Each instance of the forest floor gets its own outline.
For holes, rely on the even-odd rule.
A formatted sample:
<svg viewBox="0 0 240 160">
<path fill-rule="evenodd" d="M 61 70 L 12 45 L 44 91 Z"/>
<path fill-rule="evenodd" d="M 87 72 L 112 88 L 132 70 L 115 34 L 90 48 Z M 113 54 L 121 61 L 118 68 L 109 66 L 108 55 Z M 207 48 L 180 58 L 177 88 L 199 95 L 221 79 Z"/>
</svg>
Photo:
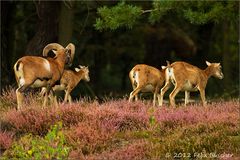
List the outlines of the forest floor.
<svg viewBox="0 0 240 160">
<path fill-rule="evenodd" d="M 98 159 L 96 160 L 106 159 L 118 160 L 143 159 L 236 159 L 240 158 L 240 120 L 239 99 L 235 99 L 226 101 L 217 101 L 211 102 L 205 107 L 198 103 L 192 103 L 186 107 L 180 105 L 175 108 L 165 105 L 162 107 L 153 107 L 150 102 L 139 101 L 135 102 L 129 102 L 125 99 L 112 100 L 110 99 L 102 103 L 85 98 L 72 104 L 60 104 L 56 106 L 41 107 L 42 99 L 36 95 L 30 94 L 25 99 L 26 104 L 20 110 L 16 111 L 16 100 L 15 91 L 10 89 L 4 92 L 0 98 L 0 139 L 1 159 L 12 159 L 10 158 L 25 159 L 31 158 L 38 159 Z"/>
</svg>

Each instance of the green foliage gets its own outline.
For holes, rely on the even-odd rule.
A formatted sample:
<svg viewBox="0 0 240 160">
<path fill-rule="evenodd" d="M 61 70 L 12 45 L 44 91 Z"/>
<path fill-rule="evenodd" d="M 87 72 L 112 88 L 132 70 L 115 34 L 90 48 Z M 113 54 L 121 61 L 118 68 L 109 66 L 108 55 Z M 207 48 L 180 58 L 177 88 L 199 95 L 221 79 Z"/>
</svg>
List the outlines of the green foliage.
<svg viewBox="0 0 240 160">
<path fill-rule="evenodd" d="M 217 23 L 223 18 L 226 13 L 224 11 L 225 9 L 222 3 L 210 3 L 212 2 L 206 3 L 209 5 L 207 5 L 202 2 L 198 2 L 198 5 L 197 5 L 193 8 L 194 7 L 190 8 L 192 7 L 183 10 L 183 13 L 184 17 L 192 23 L 197 24 L 204 24 L 210 21 Z"/>
<path fill-rule="evenodd" d="M 139 19 L 142 12 L 140 7 L 135 6 L 126 4 L 125 2 L 120 2 L 115 6 L 111 8 L 109 8 L 105 6 L 98 9 L 98 14 L 99 14 L 101 18 L 97 18 L 96 21 L 95 28 L 98 30 L 108 29 L 115 30 L 122 26 L 124 26 L 128 28 L 132 28 L 132 26 L 136 23 L 137 19 Z"/>
<path fill-rule="evenodd" d="M 178 5 L 178 2 L 176 1 L 172 1 L 165 0 L 161 1 L 153 1 L 152 5 L 153 7 L 152 11 L 151 12 L 149 17 L 149 21 L 152 23 L 154 23 L 158 21 L 166 14 L 167 14 L 167 12 L 173 9 L 173 7 L 174 9 L 177 3 Z"/>
<path fill-rule="evenodd" d="M 156 118 L 154 114 L 155 111 L 154 108 L 150 108 L 148 111 L 149 117 L 149 123 L 151 130 L 157 129 L 158 128 L 159 130 L 159 124 L 157 122 Z"/>
<path fill-rule="evenodd" d="M 12 147 L 8 151 L 4 153 L 3 159 L 15 158 L 24 159 L 29 159 L 33 158 L 37 160 L 46 159 L 62 159 L 67 158 L 70 150 L 70 148 L 66 146 L 66 141 L 64 136 L 61 130 L 62 128 L 62 123 L 57 123 L 59 124 L 54 125 L 45 137 L 43 138 L 36 136 L 36 137 L 31 134 L 26 135 L 19 140 L 18 142 L 14 143 Z"/>
<path fill-rule="evenodd" d="M 227 2 L 221 1 L 223 2 L 205 1 L 188 1 L 184 2 L 163 0 L 160 1 L 156 0 L 152 2 L 152 8 L 148 10 L 144 10 L 142 11 L 140 7 L 136 6 L 130 5 L 125 4 L 125 2 L 121 2 L 115 6 L 109 8 L 105 6 L 98 9 L 98 13 L 100 16 L 100 18 L 97 18 L 95 26 L 97 30 L 109 29 L 114 30 L 118 29 L 120 27 L 124 27 L 131 28 L 137 21 L 143 13 L 150 13 L 149 20 L 151 23 L 155 23 L 164 18 L 162 17 L 170 12 L 176 12 L 178 17 L 187 19 L 191 23 L 199 25 L 205 24 L 209 22 L 213 22 L 218 23 L 222 21 L 227 18 L 231 17 L 231 21 L 236 21 L 238 14 L 238 8 L 236 2 Z"/>
<path fill-rule="evenodd" d="M 156 124 L 156 120 L 154 115 L 152 115 L 149 117 L 149 122 L 151 127 L 152 126 Z"/>
</svg>

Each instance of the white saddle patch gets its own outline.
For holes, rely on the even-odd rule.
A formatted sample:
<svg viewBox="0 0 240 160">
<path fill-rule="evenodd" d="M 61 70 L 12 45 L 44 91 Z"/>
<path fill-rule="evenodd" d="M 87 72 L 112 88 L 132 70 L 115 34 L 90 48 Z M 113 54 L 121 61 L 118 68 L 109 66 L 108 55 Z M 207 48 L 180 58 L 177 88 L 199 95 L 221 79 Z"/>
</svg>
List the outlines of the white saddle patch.
<svg viewBox="0 0 240 160">
<path fill-rule="evenodd" d="M 47 59 L 43 59 L 46 60 L 44 62 L 44 66 L 46 69 L 46 70 L 50 72 L 50 70 L 51 70 L 49 61 Z"/>
</svg>

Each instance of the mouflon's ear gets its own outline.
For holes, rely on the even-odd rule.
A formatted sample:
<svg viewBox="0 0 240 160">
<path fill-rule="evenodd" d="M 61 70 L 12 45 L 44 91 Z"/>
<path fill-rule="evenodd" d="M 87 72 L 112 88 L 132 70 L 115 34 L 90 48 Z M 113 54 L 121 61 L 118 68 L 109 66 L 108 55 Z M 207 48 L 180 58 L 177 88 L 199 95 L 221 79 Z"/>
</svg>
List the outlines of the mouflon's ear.
<svg viewBox="0 0 240 160">
<path fill-rule="evenodd" d="M 167 60 L 166 62 L 168 67 L 170 64 L 170 62 Z"/>
<path fill-rule="evenodd" d="M 211 64 L 211 63 L 207 61 L 206 62 L 206 63 L 209 67 Z"/>
<path fill-rule="evenodd" d="M 79 68 L 75 68 L 75 71 L 78 72 L 81 70 Z"/>
<path fill-rule="evenodd" d="M 85 68 L 85 66 L 79 65 L 80 69 Z"/>
</svg>

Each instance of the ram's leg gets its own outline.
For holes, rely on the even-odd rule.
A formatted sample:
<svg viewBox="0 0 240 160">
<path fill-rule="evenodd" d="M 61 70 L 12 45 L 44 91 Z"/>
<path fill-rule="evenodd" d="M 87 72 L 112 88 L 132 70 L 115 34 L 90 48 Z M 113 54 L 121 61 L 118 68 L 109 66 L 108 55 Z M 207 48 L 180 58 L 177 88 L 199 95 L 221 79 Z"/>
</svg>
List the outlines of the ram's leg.
<svg viewBox="0 0 240 160">
<path fill-rule="evenodd" d="M 68 100 L 71 105 L 72 103 L 72 98 L 70 94 L 69 93 Z"/>
<path fill-rule="evenodd" d="M 159 87 L 157 85 L 155 88 L 153 99 L 153 106 L 157 105 L 156 104 L 156 100 L 157 96 L 159 93 Z"/>
<path fill-rule="evenodd" d="M 46 107 L 48 102 L 48 98 L 50 94 L 51 89 L 52 91 L 52 87 L 53 87 L 55 82 L 51 81 L 50 84 L 49 83 L 46 87 L 46 92 L 44 96 L 43 107 Z M 53 92 L 53 94 L 54 94 L 54 93 Z"/>
<path fill-rule="evenodd" d="M 47 105 L 49 93 L 49 90 L 47 86 L 46 92 L 44 96 L 43 107 L 46 107 Z"/>
<path fill-rule="evenodd" d="M 156 100 L 156 93 L 154 91 L 153 96 L 153 106 L 155 106 Z"/>
<path fill-rule="evenodd" d="M 19 86 L 16 91 L 17 101 L 17 106 L 18 104 L 17 108 L 18 110 L 22 108 L 21 107 L 23 106 L 23 103 L 24 95 L 23 95 L 26 88 L 30 86 L 32 83 L 32 81 L 28 82 L 30 81 L 25 80 L 24 83 L 25 84 L 19 85 Z"/>
<path fill-rule="evenodd" d="M 136 94 L 135 97 L 135 101 L 138 101 L 139 97 L 138 99 L 138 94 Z"/>
<path fill-rule="evenodd" d="M 46 87 L 42 87 L 42 88 L 39 94 L 41 98 L 45 96 L 44 95 L 46 94 Z"/>
<path fill-rule="evenodd" d="M 159 106 L 162 106 L 163 104 L 163 98 L 166 91 L 170 88 L 171 84 L 169 80 L 167 80 L 164 86 L 161 90 L 160 96 L 159 94 L 158 96 L 158 100 Z"/>
<path fill-rule="evenodd" d="M 21 108 L 23 104 L 24 95 L 23 94 L 20 90 L 20 89 L 19 87 L 16 91 L 17 101 L 17 108 L 18 110 L 21 109 Z"/>
<path fill-rule="evenodd" d="M 205 89 L 199 89 L 201 98 L 203 105 L 204 106 L 206 106 L 207 102 L 206 103 L 205 93 Z"/>
<path fill-rule="evenodd" d="M 56 106 L 58 106 L 57 96 L 54 89 L 53 88 L 50 90 L 49 97 L 51 101 L 51 103 L 52 103 Z"/>
<path fill-rule="evenodd" d="M 132 100 L 134 97 L 135 96 L 138 94 L 141 89 L 141 87 L 139 86 L 137 87 L 130 93 L 129 102 L 132 101 Z"/>
<path fill-rule="evenodd" d="M 64 102 L 66 103 L 68 99 L 68 95 L 69 95 L 68 91 L 65 91 Z"/>
<path fill-rule="evenodd" d="M 47 93 L 47 87 L 42 87 L 40 94 L 41 98 L 45 98 L 45 96 Z M 48 98 L 49 98 L 51 102 L 54 102 L 55 94 L 54 96 L 54 92 L 51 88 Z"/>
<path fill-rule="evenodd" d="M 185 91 L 185 106 L 189 103 L 190 93 L 189 91 Z"/>
<path fill-rule="evenodd" d="M 170 101 L 170 105 L 174 107 L 176 106 L 175 101 L 175 97 L 181 89 L 181 87 L 176 84 L 174 89 L 169 96 Z"/>
<path fill-rule="evenodd" d="M 138 101 L 138 94 L 136 94 L 133 98 L 133 100 Z M 137 86 L 133 84 L 133 81 L 132 83 L 131 81 L 133 90 L 135 90 L 135 89 Z"/>
<path fill-rule="evenodd" d="M 69 98 L 70 94 L 72 90 L 72 89 L 67 88 L 67 90 L 65 92 L 64 102 L 67 102 Z"/>
</svg>

